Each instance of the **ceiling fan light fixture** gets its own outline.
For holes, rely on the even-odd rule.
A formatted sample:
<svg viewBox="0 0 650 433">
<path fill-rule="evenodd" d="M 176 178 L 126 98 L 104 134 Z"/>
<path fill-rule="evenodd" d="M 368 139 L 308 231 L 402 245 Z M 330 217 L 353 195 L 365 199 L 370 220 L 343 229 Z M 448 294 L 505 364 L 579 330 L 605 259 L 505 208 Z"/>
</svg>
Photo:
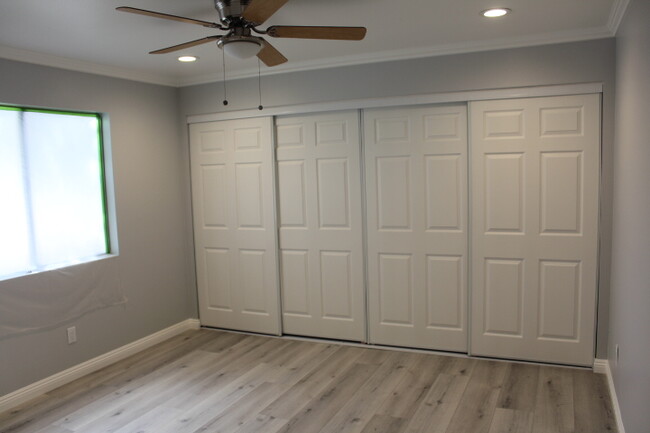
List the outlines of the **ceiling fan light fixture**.
<svg viewBox="0 0 650 433">
<path fill-rule="evenodd" d="M 194 62 L 199 59 L 197 58 L 199 57 L 189 55 L 186 55 L 178 57 L 178 61 L 180 62 L 187 63 Z"/>
<path fill-rule="evenodd" d="M 220 40 L 218 44 L 225 52 L 227 55 L 242 59 L 247 59 L 255 56 L 262 50 L 262 43 L 253 39 L 241 39 L 228 40 Z"/>
<path fill-rule="evenodd" d="M 488 18 L 495 18 L 504 16 L 510 13 L 512 9 L 504 8 L 490 8 L 492 9 L 488 9 L 481 12 L 481 15 Z"/>
</svg>

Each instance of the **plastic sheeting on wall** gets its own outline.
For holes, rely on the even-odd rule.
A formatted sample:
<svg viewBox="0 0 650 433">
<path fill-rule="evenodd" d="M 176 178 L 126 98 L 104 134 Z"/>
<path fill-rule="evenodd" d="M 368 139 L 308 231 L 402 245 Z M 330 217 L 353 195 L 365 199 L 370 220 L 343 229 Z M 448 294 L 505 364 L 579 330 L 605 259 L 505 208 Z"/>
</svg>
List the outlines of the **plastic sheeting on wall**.
<svg viewBox="0 0 650 433">
<path fill-rule="evenodd" d="M 126 303 L 119 276 L 118 257 L 115 256 L 54 270 L 45 271 L 0 282 L 0 338 L 53 328 L 96 310 L 112 306 Z"/>
</svg>

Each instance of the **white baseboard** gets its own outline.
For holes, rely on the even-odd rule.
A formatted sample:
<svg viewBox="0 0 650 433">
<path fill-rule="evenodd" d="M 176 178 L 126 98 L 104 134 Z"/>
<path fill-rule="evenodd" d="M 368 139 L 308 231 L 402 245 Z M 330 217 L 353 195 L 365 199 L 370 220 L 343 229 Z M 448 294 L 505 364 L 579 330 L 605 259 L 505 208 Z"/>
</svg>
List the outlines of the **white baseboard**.
<svg viewBox="0 0 650 433">
<path fill-rule="evenodd" d="M 596 358 L 594 361 L 593 368 L 593 372 L 599 374 L 607 374 L 607 373 L 609 366 L 608 360 L 604 359 L 600 359 Z"/>
<path fill-rule="evenodd" d="M 118 348 L 53 375 L 37 382 L 0 397 L 0 413 L 8 410 L 38 396 L 111 364 L 126 358 L 134 354 L 188 330 L 200 328 L 200 321 L 196 319 L 188 319 L 160 331 Z"/>
<path fill-rule="evenodd" d="M 197 330 L 201 328 L 201 324 L 199 319 L 188 319 L 185 321 L 180 323 L 185 323 L 187 326 L 186 330 Z"/>
<path fill-rule="evenodd" d="M 611 371 L 609 361 L 605 359 L 596 359 L 594 363 L 593 370 L 596 373 L 606 375 L 613 410 L 616 421 L 618 433 L 625 433 L 625 429 L 623 423 L 620 409 Z"/>
</svg>

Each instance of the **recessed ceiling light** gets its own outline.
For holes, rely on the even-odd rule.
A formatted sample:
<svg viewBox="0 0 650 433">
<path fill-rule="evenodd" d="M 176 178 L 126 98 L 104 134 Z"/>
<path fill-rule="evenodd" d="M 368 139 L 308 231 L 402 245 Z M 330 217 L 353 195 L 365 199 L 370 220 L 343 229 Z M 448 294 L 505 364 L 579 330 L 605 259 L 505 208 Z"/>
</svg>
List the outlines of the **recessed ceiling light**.
<svg viewBox="0 0 650 433">
<path fill-rule="evenodd" d="M 482 15 L 489 18 L 501 17 L 511 12 L 511 10 L 507 8 L 491 8 L 493 9 L 488 9 L 481 12 L 481 16 Z"/>
<path fill-rule="evenodd" d="M 188 56 L 182 56 L 178 57 L 178 61 L 183 62 L 193 62 L 197 60 L 199 58 L 195 56 L 191 56 L 187 55 Z"/>
</svg>

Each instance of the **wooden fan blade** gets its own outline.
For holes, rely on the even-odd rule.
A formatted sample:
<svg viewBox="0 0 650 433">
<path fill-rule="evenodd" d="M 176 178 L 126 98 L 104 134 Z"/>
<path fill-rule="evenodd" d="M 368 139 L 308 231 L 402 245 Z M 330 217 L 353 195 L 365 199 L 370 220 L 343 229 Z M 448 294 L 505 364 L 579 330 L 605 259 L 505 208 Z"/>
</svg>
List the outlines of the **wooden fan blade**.
<svg viewBox="0 0 650 433">
<path fill-rule="evenodd" d="M 218 24 L 206 21 L 199 20 L 168 14 L 152 11 L 130 7 L 121 6 L 123 7 L 117 7 L 116 10 L 126 12 L 143 15 L 170 20 L 199 25 L 206 27 L 213 28 L 217 28 L 221 27 Z"/>
<path fill-rule="evenodd" d="M 163 54 L 172 52 L 198 45 L 206 43 L 217 40 L 221 38 L 221 36 L 211 36 L 199 39 L 177 45 L 161 49 L 154 51 L 152 51 L 148 54 Z"/>
<path fill-rule="evenodd" d="M 256 55 L 265 65 L 270 67 L 278 65 L 287 62 L 287 58 L 282 55 L 278 50 L 265 40 L 264 39 L 263 47 L 261 51 Z"/>
<path fill-rule="evenodd" d="M 243 18 L 258 25 L 262 24 L 264 22 L 269 18 L 289 0 L 252 0 L 252 2 L 247 6 L 242 15 Z"/>
<path fill-rule="evenodd" d="M 367 31 L 365 27 L 337 27 L 315 26 L 272 26 L 267 29 L 267 35 L 278 38 L 293 38 L 316 39 L 339 40 L 362 40 L 365 36 Z"/>
</svg>

